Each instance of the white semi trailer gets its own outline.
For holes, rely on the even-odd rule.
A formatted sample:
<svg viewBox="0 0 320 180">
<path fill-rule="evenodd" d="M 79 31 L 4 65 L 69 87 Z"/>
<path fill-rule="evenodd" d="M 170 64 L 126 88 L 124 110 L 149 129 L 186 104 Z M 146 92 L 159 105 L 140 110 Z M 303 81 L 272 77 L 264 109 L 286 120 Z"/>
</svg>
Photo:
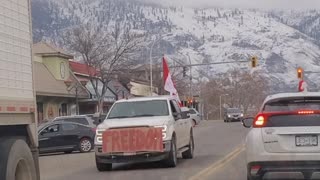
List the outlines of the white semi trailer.
<svg viewBox="0 0 320 180">
<path fill-rule="evenodd" d="M 31 12 L 31 7 L 30 0 L 1 0 L 0 3 L 0 180 L 40 180 L 39 175 L 38 150 L 37 123 L 36 119 L 35 94 L 33 82 L 32 47 Z"/>
</svg>

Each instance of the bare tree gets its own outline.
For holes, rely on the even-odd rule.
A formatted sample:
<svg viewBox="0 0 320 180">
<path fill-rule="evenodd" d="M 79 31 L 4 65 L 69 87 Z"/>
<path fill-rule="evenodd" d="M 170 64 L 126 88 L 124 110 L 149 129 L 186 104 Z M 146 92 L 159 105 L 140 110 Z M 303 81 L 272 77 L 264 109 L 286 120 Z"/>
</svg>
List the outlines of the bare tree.
<svg viewBox="0 0 320 180">
<path fill-rule="evenodd" d="M 82 60 L 86 64 L 90 82 L 94 89 L 98 102 L 99 112 L 103 111 L 104 98 L 108 88 L 108 83 L 119 73 L 124 71 L 133 64 L 134 56 L 139 49 L 142 42 L 143 35 L 141 34 L 134 33 L 128 28 L 117 23 L 112 27 L 93 26 L 90 23 L 78 26 L 65 33 L 63 37 L 65 46 L 71 51 L 75 52 Z"/>
<path fill-rule="evenodd" d="M 268 80 L 263 76 L 257 72 L 252 74 L 248 72 L 243 72 L 237 69 L 233 69 L 228 72 L 223 74 L 219 77 L 210 79 L 201 91 L 202 97 L 206 97 L 203 100 L 205 104 L 205 111 L 210 115 L 211 113 L 211 118 L 217 118 L 216 114 L 219 114 L 219 108 L 220 104 L 219 100 L 220 96 L 224 94 L 229 94 L 226 96 L 224 96 L 223 104 L 225 104 L 229 107 L 237 107 L 243 109 L 245 115 L 253 115 L 258 109 L 264 99 L 268 93 Z"/>
</svg>

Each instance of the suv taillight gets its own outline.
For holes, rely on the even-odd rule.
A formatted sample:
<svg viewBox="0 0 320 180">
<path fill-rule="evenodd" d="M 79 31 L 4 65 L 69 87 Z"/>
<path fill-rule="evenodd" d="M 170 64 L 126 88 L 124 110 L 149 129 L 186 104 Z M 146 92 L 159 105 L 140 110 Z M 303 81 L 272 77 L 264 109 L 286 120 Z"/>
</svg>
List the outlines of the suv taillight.
<svg viewBox="0 0 320 180">
<path fill-rule="evenodd" d="M 263 114 L 258 114 L 260 115 L 257 115 L 253 122 L 253 127 L 256 128 L 260 128 L 265 126 L 267 121 L 267 116 Z"/>
</svg>

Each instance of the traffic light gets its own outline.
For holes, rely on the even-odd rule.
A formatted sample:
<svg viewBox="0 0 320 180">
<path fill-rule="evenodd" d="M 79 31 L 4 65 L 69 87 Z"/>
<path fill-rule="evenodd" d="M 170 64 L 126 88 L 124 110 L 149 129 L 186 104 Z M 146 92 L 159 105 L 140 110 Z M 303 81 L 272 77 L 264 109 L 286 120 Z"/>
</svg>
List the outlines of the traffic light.
<svg viewBox="0 0 320 180">
<path fill-rule="evenodd" d="M 256 67 L 258 62 L 258 58 L 256 56 L 252 56 L 254 57 L 251 57 L 251 67 L 254 68 Z"/>
<path fill-rule="evenodd" d="M 187 76 L 186 71 L 187 73 L 187 68 L 185 67 L 183 67 L 183 77 L 186 77 Z"/>
<path fill-rule="evenodd" d="M 298 79 L 303 79 L 303 70 L 300 66 L 297 70 L 297 75 Z"/>
</svg>

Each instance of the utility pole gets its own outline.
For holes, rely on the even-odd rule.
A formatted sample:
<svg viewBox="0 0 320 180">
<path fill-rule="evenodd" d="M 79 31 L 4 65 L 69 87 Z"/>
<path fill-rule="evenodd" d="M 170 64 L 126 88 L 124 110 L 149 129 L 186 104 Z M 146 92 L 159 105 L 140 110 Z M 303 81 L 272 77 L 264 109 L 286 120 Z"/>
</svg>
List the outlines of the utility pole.
<svg viewBox="0 0 320 180">
<path fill-rule="evenodd" d="M 189 60 L 190 66 L 190 83 L 189 81 L 190 85 L 189 94 L 191 98 L 193 98 L 192 87 L 192 63 L 190 58 L 189 53 L 187 55 Z M 194 103 L 190 104 L 193 105 L 193 104 Z"/>
<path fill-rule="evenodd" d="M 220 95 L 220 96 L 219 100 L 220 98 L 220 103 L 219 108 L 220 106 L 219 111 L 219 120 L 222 120 L 222 98 L 223 96 L 227 96 L 229 94 L 227 94 Z"/>
</svg>

